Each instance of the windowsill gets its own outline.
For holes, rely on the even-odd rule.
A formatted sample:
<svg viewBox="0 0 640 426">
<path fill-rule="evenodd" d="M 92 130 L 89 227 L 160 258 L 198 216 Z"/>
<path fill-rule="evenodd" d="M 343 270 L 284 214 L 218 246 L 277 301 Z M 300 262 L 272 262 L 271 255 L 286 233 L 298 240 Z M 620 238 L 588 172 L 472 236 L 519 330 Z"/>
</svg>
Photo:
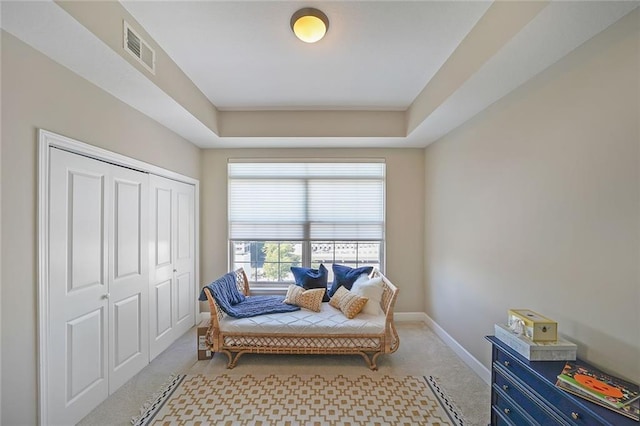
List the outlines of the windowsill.
<svg viewBox="0 0 640 426">
<path fill-rule="evenodd" d="M 286 295 L 287 289 L 281 287 L 277 288 L 265 287 L 256 287 L 252 288 L 250 287 L 251 294 L 254 295 L 282 295 L 282 296 Z"/>
</svg>

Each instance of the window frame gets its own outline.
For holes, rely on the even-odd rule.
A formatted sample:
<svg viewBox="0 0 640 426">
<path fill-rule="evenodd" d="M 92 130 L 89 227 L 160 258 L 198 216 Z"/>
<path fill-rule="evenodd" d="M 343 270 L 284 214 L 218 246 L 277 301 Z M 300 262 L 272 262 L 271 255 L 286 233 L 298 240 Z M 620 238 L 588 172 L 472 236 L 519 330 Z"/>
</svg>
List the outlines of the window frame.
<svg viewBox="0 0 640 426">
<path fill-rule="evenodd" d="M 262 243 L 288 242 L 301 245 L 300 266 L 312 268 L 312 245 L 319 242 L 334 244 L 332 252 L 333 261 L 325 263 L 329 273 L 328 286 L 331 286 L 333 274 L 331 266 L 336 260 L 336 245 L 341 243 L 356 244 L 356 254 L 355 261 L 338 262 L 352 267 L 367 266 L 371 265 L 383 272 L 385 268 L 386 222 L 386 163 L 384 159 L 357 159 L 353 158 L 333 159 L 257 159 L 230 159 L 227 164 L 236 163 L 271 163 L 275 164 L 286 163 L 318 163 L 333 164 L 348 163 L 361 163 L 382 164 L 380 175 L 375 177 L 368 175 L 354 175 L 348 179 L 367 181 L 381 181 L 381 199 L 380 212 L 381 216 L 380 231 L 380 238 L 311 238 L 310 234 L 311 222 L 308 214 L 303 223 L 303 236 L 296 238 L 249 238 L 245 236 L 241 238 L 232 238 L 231 233 L 232 218 L 230 213 L 231 205 L 231 182 L 239 177 L 231 178 L 228 164 L 227 169 L 227 225 L 228 259 L 229 270 L 238 269 L 238 264 L 249 263 L 250 270 L 245 269 L 253 290 L 259 292 L 283 292 L 295 281 L 275 281 L 257 280 L 257 272 L 254 279 L 254 270 L 251 266 L 251 260 L 242 262 L 236 261 L 235 245 L 242 242 L 249 243 L 255 242 Z M 360 263 L 358 257 L 359 251 L 357 245 L 369 242 L 377 244 L 379 255 L 376 263 Z M 312 176 L 297 177 L 305 181 L 307 185 L 314 180 L 327 180 L 327 175 L 322 177 Z M 334 176 L 329 176 L 328 179 L 345 179 L 343 175 L 339 174 Z M 306 198 L 304 202 L 305 210 L 309 208 L 310 199 Z M 283 179 L 288 177 L 284 174 L 281 176 L 276 174 L 275 179 Z M 273 175 L 265 176 L 264 180 L 274 179 Z M 253 179 L 262 179 L 259 175 Z M 316 268 L 320 265 L 315 263 Z"/>
<path fill-rule="evenodd" d="M 253 266 L 249 265 L 250 271 L 242 263 L 251 263 L 251 259 L 247 262 L 236 261 L 235 256 L 235 243 L 301 243 L 301 260 L 294 266 L 298 266 L 317 269 L 322 262 L 329 272 L 328 285 L 330 289 L 333 279 L 332 265 L 337 264 L 349 266 L 355 268 L 365 266 L 372 266 L 384 273 L 385 245 L 383 240 L 368 240 L 298 240 L 294 241 L 288 240 L 229 240 L 229 270 L 237 269 L 241 266 L 243 267 L 251 284 L 252 290 L 267 291 L 271 292 L 280 291 L 285 291 L 289 285 L 295 283 L 293 278 L 289 281 L 274 281 L 251 279 L 254 275 Z M 314 243 L 331 244 L 335 246 L 341 243 L 346 244 L 356 244 L 356 256 L 355 261 L 336 261 L 336 252 L 335 247 L 332 251 L 332 260 L 313 263 L 312 254 L 312 247 Z M 378 244 L 379 256 L 378 262 L 359 262 L 357 245 L 371 243 Z M 289 263 L 280 261 L 271 263 Z"/>
</svg>

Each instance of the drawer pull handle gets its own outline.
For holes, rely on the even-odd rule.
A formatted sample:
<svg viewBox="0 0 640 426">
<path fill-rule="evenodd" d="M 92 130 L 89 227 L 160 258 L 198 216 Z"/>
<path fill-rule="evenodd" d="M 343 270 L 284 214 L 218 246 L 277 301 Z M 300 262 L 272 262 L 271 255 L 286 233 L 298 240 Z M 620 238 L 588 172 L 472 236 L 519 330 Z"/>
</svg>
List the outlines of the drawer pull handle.
<svg viewBox="0 0 640 426">
<path fill-rule="evenodd" d="M 509 386 L 505 384 L 506 385 L 502 385 L 503 390 L 506 391 L 509 389 Z"/>
<path fill-rule="evenodd" d="M 503 410 L 505 414 L 509 414 L 510 413 L 510 409 L 508 408 L 504 408 L 504 410 Z"/>
<path fill-rule="evenodd" d="M 574 420 L 578 420 L 580 417 L 579 413 L 573 412 L 572 411 L 571 416 Z"/>
<path fill-rule="evenodd" d="M 510 365 L 509 361 L 504 361 L 504 365 L 508 367 Z"/>
</svg>

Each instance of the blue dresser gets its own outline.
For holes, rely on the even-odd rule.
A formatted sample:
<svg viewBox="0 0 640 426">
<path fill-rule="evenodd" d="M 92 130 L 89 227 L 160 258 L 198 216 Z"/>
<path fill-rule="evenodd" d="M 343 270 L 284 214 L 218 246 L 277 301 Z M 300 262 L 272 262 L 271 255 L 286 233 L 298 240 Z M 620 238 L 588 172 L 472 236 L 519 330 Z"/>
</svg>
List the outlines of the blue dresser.
<svg viewBox="0 0 640 426">
<path fill-rule="evenodd" d="M 528 361 L 492 335 L 485 338 L 492 343 L 492 359 L 491 422 L 492 426 L 511 425 L 585 425 L 640 426 L 640 423 L 559 389 L 555 385 L 557 375 L 562 371 L 566 361 Z"/>
</svg>

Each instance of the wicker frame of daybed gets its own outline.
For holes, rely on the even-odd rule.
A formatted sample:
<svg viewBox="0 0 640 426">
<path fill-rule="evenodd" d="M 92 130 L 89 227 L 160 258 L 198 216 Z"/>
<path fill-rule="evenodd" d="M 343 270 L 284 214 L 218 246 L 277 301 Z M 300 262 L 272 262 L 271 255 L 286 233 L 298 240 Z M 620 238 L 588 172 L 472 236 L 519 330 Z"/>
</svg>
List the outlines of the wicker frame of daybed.
<svg viewBox="0 0 640 426">
<path fill-rule="evenodd" d="M 209 290 L 205 288 L 209 306 L 211 319 L 206 338 L 206 342 L 212 352 L 224 353 L 228 358 L 228 369 L 234 368 L 242 355 L 247 353 L 260 354 L 353 354 L 362 355 L 371 370 L 377 370 L 376 360 L 381 355 L 395 352 L 399 346 L 399 337 L 394 322 L 394 306 L 397 298 L 398 290 L 387 278 L 376 269 L 372 273 L 372 277 L 381 276 L 384 288 L 381 304 L 386 319 L 384 332 L 377 334 L 290 334 L 268 333 L 235 333 L 220 331 L 220 320 L 227 315 L 219 307 Z M 249 282 L 243 268 L 234 271 L 238 288 L 245 295 L 250 295 Z"/>
</svg>

